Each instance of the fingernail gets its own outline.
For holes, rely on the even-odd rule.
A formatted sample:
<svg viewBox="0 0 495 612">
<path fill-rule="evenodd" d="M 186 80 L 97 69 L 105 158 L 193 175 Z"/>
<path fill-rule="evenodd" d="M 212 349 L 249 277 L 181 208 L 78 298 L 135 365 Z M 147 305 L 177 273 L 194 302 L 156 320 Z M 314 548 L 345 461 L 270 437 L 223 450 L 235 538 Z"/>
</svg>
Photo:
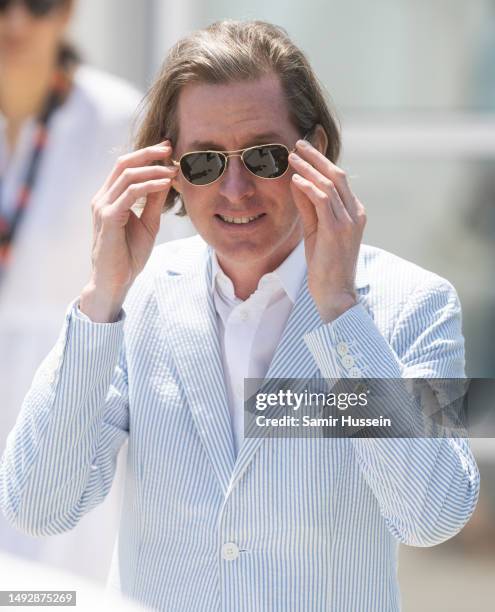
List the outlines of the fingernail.
<svg viewBox="0 0 495 612">
<path fill-rule="evenodd" d="M 300 161 L 301 159 L 296 153 L 292 152 L 291 151 L 290 158 L 291 158 L 296 161 Z"/>
<path fill-rule="evenodd" d="M 309 143 L 305 140 L 301 139 L 297 141 L 296 146 L 303 148 L 307 148 L 309 145 Z"/>
</svg>

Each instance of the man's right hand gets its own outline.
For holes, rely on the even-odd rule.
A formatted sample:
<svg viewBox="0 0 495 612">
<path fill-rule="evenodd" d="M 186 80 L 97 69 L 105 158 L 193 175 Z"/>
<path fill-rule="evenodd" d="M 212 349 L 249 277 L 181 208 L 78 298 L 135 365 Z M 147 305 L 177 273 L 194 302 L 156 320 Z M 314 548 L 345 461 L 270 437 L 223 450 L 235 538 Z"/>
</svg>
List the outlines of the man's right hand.
<svg viewBox="0 0 495 612">
<path fill-rule="evenodd" d="M 95 322 L 106 323 L 116 321 L 127 292 L 149 258 L 160 226 L 160 218 L 165 200 L 178 170 L 174 165 L 148 165 L 155 161 L 168 162 L 171 158 L 172 149 L 169 140 L 157 145 L 144 148 L 119 158 L 111 173 L 92 201 L 93 223 L 92 272 L 90 281 L 82 291 L 79 306 L 80 310 Z M 131 209 L 138 199 L 146 196 L 147 202 L 139 218 Z"/>
</svg>

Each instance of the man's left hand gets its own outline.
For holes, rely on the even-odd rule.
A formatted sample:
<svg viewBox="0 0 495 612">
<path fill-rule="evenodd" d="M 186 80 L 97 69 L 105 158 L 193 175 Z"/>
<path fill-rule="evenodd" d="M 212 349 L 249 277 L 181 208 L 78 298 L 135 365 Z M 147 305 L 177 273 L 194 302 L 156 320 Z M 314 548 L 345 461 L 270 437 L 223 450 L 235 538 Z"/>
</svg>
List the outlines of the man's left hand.
<svg viewBox="0 0 495 612">
<path fill-rule="evenodd" d="M 356 304 L 355 277 L 358 254 L 366 221 L 365 208 L 350 189 L 346 173 L 334 164 L 307 141 L 299 140 L 296 145 L 296 152 L 289 155 L 290 164 L 294 171 L 291 181 L 291 192 L 302 219 L 308 274 L 308 287 L 323 321 L 328 322 L 332 321 Z"/>
</svg>

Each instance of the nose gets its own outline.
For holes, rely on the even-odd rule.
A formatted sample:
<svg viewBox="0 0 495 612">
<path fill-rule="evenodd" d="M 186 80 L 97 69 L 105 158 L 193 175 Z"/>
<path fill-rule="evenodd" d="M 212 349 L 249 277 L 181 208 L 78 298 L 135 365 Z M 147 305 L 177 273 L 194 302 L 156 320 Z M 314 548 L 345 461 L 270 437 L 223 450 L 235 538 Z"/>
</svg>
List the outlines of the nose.
<svg viewBox="0 0 495 612">
<path fill-rule="evenodd" d="M 233 203 L 240 202 L 253 196 L 255 191 L 254 181 L 255 177 L 247 170 L 239 156 L 230 156 L 227 161 L 227 167 L 220 181 L 220 194 Z"/>
</svg>

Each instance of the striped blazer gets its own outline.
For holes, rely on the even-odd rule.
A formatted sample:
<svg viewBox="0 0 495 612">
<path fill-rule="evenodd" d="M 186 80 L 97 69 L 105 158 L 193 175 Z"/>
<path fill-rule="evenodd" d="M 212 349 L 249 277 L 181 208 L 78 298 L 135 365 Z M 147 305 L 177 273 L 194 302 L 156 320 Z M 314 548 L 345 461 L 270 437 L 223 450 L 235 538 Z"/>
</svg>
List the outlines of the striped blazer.
<svg viewBox="0 0 495 612">
<path fill-rule="evenodd" d="M 431 546 L 455 535 L 471 517 L 479 493 L 479 472 L 466 439 L 424 439 L 297 439 L 247 438 L 235 458 L 211 285 L 211 250 L 199 236 L 158 246 L 129 293 L 119 321 L 111 324 L 96 324 L 77 314 L 77 302 L 71 303 L 57 344 L 38 369 L 4 453 L 0 470 L 0 502 L 6 516 L 19 528 L 33 535 L 56 534 L 73 528 L 83 515 L 103 500 L 111 487 L 118 451 L 128 439 L 127 476 L 119 534 L 109 583 L 154 610 L 208 612 L 265 612 L 288 611 L 383 612 L 401 609 L 397 577 L 398 545 Z M 463 377 L 464 352 L 459 301 L 453 287 L 440 277 L 378 248 L 361 246 L 356 281 L 359 303 L 330 324 L 323 324 L 304 281 L 266 377 L 435 377 Z"/>
</svg>

